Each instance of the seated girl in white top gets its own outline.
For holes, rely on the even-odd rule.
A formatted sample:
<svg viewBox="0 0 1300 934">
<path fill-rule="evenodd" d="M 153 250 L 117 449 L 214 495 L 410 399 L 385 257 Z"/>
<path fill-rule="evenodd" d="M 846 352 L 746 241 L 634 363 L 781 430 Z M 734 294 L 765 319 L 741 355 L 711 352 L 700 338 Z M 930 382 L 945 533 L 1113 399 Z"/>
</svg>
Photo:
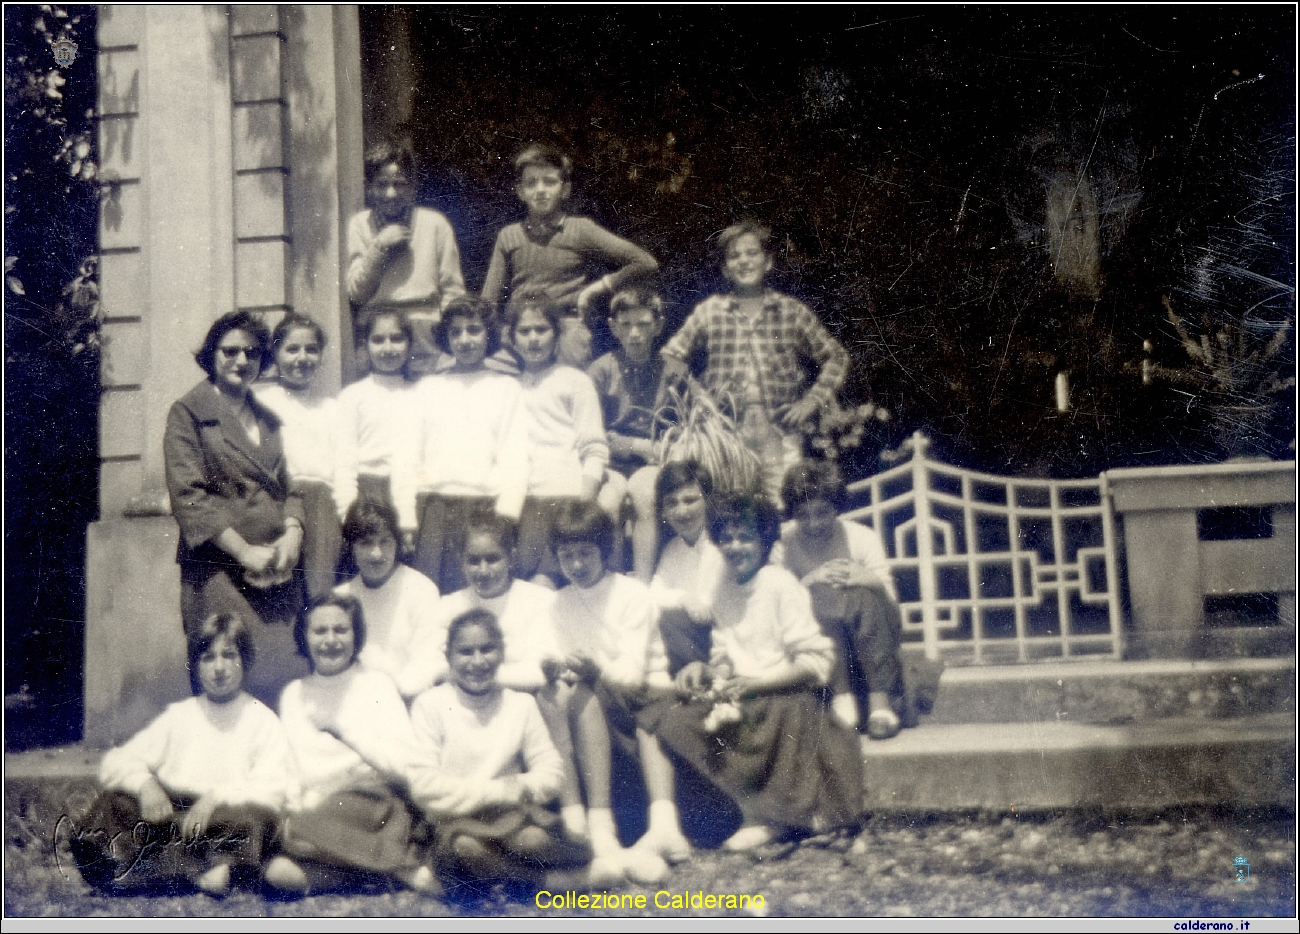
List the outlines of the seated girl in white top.
<svg viewBox="0 0 1300 934">
<path fill-rule="evenodd" d="M 813 615 L 808 594 L 789 571 L 766 563 L 779 534 L 779 513 L 766 497 L 715 496 L 710 505 L 709 534 L 729 565 L 717 592 L 710 663 L 692 662 L 678 674 L 677 684 L 697 699 L 671 709 L 655 726 L 661 744 L 735 800 L 743 816 L 743 826 L 723 845 L 732 850 L 752 849 L 780 835 L 816 833 L 857 826 L 862 811 L 862 764 L 856 734 L 835 723 L 822 706 L 819 688 L 827 682 L 834 656 L 831 640 L 823 634 Z M 719 700 L 732 709 L 730 718 L 711 717 Z"/>
<path fill-rule="evenodd" d="M 461 297 L 447 305 L 433 335 L 439 347 L 456 360 L 451 370 L 424 377 L 417 386 L 420 419 L 408 427 L 408 434 L 416 449 L 418 537 L 414 566 L 435 581 L 445 594 L 465 587 L 456 548 L 470 514 L 484 508 L 518 521 L 528 483 L 528 428 L 519 379 L 486 368 L 486 361 L 499 348 L 500 324 L 494 306 L 478 298 Z"/>
<path fill-rule="evenodd" d="M 501 687 L 536 693 L 547 684 L 543 669 L 547 661 L 561 657 L 551 617 L 556 591 L 512 576 L 516 558 L 517 526 L 510 520 L 488 510 L 469 516 L 459 548 L 462 572 L 470 586 L 444 597 L 438 607 L 436 630 L 428 641 L 422 641 L 420 658 L 428 685 L 446 681 L 450 670 L 445 651 L 449 621 L 472 609 L 485 609 L 494 614 L 503 633 L 503 659 L 496 678 Z M 567 740 L 555 739 L 562 749 Z"/>
<path fill-rule="evenodd" d="M 836 664 L 830 680 L 833 713 L 847 726 L 859 728 L 861 702 L 867 702 L 866 732 L 874 739 L 888 739 L 898 734 L 906 701 L 900 653 L 901 617 L 883 543 L 876 530 L 838 516 L 847 498 L 847 489 L 833 461 L 801 461 L 790 469 L 783 482 L 782 497 L 793 520 L 783 527 L 781 539 L 773 549 L 772 562 L 790 569 L 810 591 L 814 614 L 828 635 L 836 642 Z"/>
<path fill-rule="evenodd" d="M 290 806 L 283 830 L 282 854 L 268 864 L 264 878 L 274 887 L 293 894 L 303 894 L 362 876 L 388 876 L 420 891 L 433 891 L 437 884 L 412 833 L 416 822 L 406 798 L 416 743 L 407 709 L 388 674 L 363 669 L 356 662 L 367 638 L 361 603 L 354 598 L 333 593 L 304 610 L 295 626 L 295 638 L 303 655 L 309 659 L 313 674 L 290 683 L 281 695 L 280 712 L 301 781 L 302 793 Z"/>
<path fill-rule="evenodd" d="M 424 693 L 413 704 L 411 718 L 419 745 L 412 781 L 412 795 L 435 827 L 437 865 L 458 884 L 517 880 L 540 884 L 545 870 L 558 863 L 582 863 L 590 857 L 587 847 L 562 840 L 559 815 L 543 807 L 557 799 L 564 768 L 533 697 L 501 686 L 496 677 L 504 652 L 504 637 L 492 612 L 478 607 L 457 615 L 450 623 L 445 655 L 451 680 Z"/>
<path fill-rule="evenodd" d="M 395 512 L 385 504 L 364 500 L 353 503 L 344 526 L 344 535 L 347 551 L 358 571 L 357 575 L 335 591 L 356 599 L 362 605 L 367 627 L 366 644 L 357 657 L 359 668 L 389 674 L 404 697 L 412 698 L 431 685 L 424 659 L 443 638 L 439 618 L 440 593 L 435 584 L 422 574 L 397 561 L 399 531 Z"/>
<path fill-rule="evenodd" d="M 120 890 L 162 881 L 190 881 L 209 894 L 224 895 L 232 884 L 232 873 L 256 876 L 288 798 L 294 793 L 292 758 L 283 728 L 273 712 L 241 689 L 245 674 L 255 661 L 249 631 L 240 618 L 227 613 L 210 616 L 189 640 L 188 655 L 193 698 L 174 703 L 130 741 L 104 755 L 98 778 L 105 791 L 95 802 L 72 840 L 72 851 L 85 880 L 99 888 Z"/>
<path fill-rule="evenodd" d="M 253 386 L 257 399 L 279 418 L 291 489 L 301 496 L 304 508 L 301 562 L 309 600 L 325 595 L 339 582 L 336 577 L 341 547 L 340 512 L 333 489 L 337 478 L 338 422 L 336 399 L 321 392 L 315 382 L 326 344 L 323 329 L 312 318 L 292 312 L 279 323 L 270 338 L 277 374 L 275 383 Z"/>
<path fill-rule="evenodd" d="M 713 605 L 726 562 L 706 534 L 707 500 L 712 492 L 712 483 L 708 474 L 694 461 L 664 464 L 656 481 L 656 508 L 660 520 L 662 547 L 651 583 L 651 592 L 659 611 L 659 624 L 667 657 L 669 675 L 675 676 L 682 667 L 694 661 L 708 662 Z"/>
</svg>

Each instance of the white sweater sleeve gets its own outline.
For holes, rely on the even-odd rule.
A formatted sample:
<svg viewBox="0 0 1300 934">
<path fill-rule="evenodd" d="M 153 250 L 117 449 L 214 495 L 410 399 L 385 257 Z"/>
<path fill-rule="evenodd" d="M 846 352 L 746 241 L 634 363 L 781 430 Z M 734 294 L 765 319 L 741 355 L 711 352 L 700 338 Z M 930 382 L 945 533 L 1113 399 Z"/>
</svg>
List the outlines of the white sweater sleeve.
<svg viewBox="0 0 1300 934">
<path fill-rule="evenodd" d="M 348 510 L 357 496 L 357 483 L 359 454 L 359 433 L 358 408 L 359 394 L 363 390 L 361 384 L 355 383 L 343 390 L 337 399 L 335 408 L 337 423 L 335 437 L 337 445 L 334 490 L 335 498 L 341 520 L 345 519 Z"/>
<path fill-rule="evenodd" d="M 138 797 L 150 779 L 154 779 L 166 759 L 178 727 L 183 736 L 184 729 L 179 705 L 172 705 L 123 745 L 107 752 L 102 760 L 99 772 L 99 782 L 105 789 L 123 791 Z"/>
<path fill-rule="evenodd" d="M 609 450 L 603 420 L 603 415 L 598 395 L 589 376 L 581 371 L 573 370 L 577 377 L 572 381 L 573 393 L 572 400 L 577 452 L 581 465 L 582 476 L 602 483 L 609 458 Z"/>
<path fill-rule="evenodd" d="M 897 593 L 884 546 L 880 536 L 875 530 L 855 521 L 841 519 L 848 541 L 851 560 L 859 564 L 874 576 L 880 580 L 891 599 L 897 603 Z"/>
<path fill-rule="evenodd" d="M 436 700 L 437 690 L 420 695 L 411 708 L 411 723 L 414 740 L 410 782 L 411 799 L 430 816 L 466 816 L 490 805 L 518 803 L 521 786 L 518 777 L 489 779 L 460 777 L 451 774 L 442 765 L 443 750 L 447 740 L 446 725 Z"/>
<path fill-rule="evenodd" d="M 812 674 L 820 685 L 827 684 L 832 669 L 834 648 L 830 639 L 824 634 L 813 613 L 809 592 L 787 571 L 780 584 L 777 596 L 777 609 L 782 639 L 787 657 L 793 665 Z"/>
<path fill-rule="evenodd" d="M 563 761 L 553 742 L 534 698 L 524 695 L 527 705 L 527 719 L 524 731 L 524 747 L 522 751 L 526 769 L 520 780 L 528 790 L 533 803 L 544 804 L 558 796 L 564 776 Z"/>
<path fill-rule="evenodd" d="M 508 377 L 509 381 L 505 390 L 507 411 L 503 418 L 490 485 L 499 491 L 494 511 L 503 516 L 518 522 L 527 490 L 530 466 L 529 453 L 528 420 L 522 388 L 515 379 Z"/>
</svg>

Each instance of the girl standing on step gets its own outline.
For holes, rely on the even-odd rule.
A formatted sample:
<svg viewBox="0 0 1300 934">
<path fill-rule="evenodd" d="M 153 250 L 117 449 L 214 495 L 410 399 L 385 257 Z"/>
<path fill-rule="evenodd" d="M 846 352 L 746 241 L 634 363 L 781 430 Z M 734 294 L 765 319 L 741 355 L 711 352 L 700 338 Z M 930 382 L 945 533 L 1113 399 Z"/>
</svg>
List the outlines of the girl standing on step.
<svg viewBox="0 0 1300 934">
<path fill-rule="evenodd" d="M 406 440 L 420 416 L 415 384 L 407 380 L 405 371 L 410 355 L 413 329 L 403 313 L 384 309 L 365 322 L 361 336 L 369 358 L 371 374 L 343 389 L 338 398 L 338 480 L 335 487 L 340 515 L 344 517 L 355 499 L 386 503 L 397 511 L 402 532 L 401 551 L 405 555 L 413 551 L 416 530 L 414 465 L 410 463 L 411 446 Z"/>
<path fill-rule="evenodd" d="M 285 317 L 272 333 L 271 347 L 276 369 L 276 382 L 255 388 L 257 399 L 279 417 L 291 488 L 301 497 L 304 511 L 301 564 L 308 600 L 323 596 L 336 585 L 341 543 L 340 513 L 335 498 L 337 443 L 337 400 L 318 391 L 316 379 L 327 342 L 322 327 L 310 317 L 294 313 Z"/>
<path fill-rule="evenodd" d="M 412 698 L 430 686 L 425 658 L 442 643 L 439 622 L 441 596 L 437 586 L 423 574 L 397 561 L 400 533 L 396 514 L 387 504 L 364 501 L 353 503 L 343 528 L 348 555 L 358 574 L 335 591 L 360 602 L 367 625 L 366 644 L 357 656 L 360 668 L 388 673 L 404 698 Z"/>
</svg>

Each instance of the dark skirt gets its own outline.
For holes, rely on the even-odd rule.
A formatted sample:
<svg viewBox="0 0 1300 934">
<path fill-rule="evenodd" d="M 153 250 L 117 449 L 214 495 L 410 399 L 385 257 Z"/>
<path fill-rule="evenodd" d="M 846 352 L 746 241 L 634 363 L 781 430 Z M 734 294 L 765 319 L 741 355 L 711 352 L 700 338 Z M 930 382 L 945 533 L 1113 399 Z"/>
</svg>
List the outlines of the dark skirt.
<svg viewBox="0 0 1300 934">
<path fill-rule="evenodd" d="M 587 844 L 568 840 L 564 837 L 559 814 L 538 805 L 487 808 L 473 815 L 434 821 L 434 863 L 441 873 L 452 876 L 465 875 L 465 869 L 458 860 L 454 849 L 457 837 L 467 836 L 483 844 L 508 863 L 513 863 L 516 871 L 506 873 L 510 878 L 539 882 L 546 871 L 583 865 L 591 860 L 591 850 Z M 526 856 L 516 851 L 514 844 L 519 834 L 529 828 L 539 828 L 547 835 L 543 847 L 531 849 Z"/>
<path fill-rule="evenodd" d="M 396 511 L 395 505 L 391 490 L 391 479 L 386 476 L 382 476 L 366 474 L 358 474 L 357 481 L 356 502 L 365 501 L 384 504 Z"/>
<path fill-rule="evenodd" d="M 494 498 L 483 496 L 446 496 L 435 494 L 425 494 L 420 497 L 417 509 L 419 524 L 416 552 L 413 567 L 423 573 L 437 584 L 441 593 L 450 594 L 465 588 L 468 583 L 463 573 L 460 551 L 461 539 L 468 521 L 475 513 L 493 510 Z"/>
<path fill-rule="evenodd" d="M 711 733 L 702 726 L 713 705 L 705 700 L 669 705 L 658 718 L 653 730 L 677 766 L 690 769 L 738 803 L 751 818 L 763 824 L 793 832 L 819 833 L 858 826 L 862 815 L 863 793 L 860 740 L 856 734 L 836 724 L 812 692 L 800 691 L 765 696 L 741 703 L 742 719 Z"/>
<path fill-rule="evenodd" d="M 293 623 L 303 604 L 302 581 L 296 576 L 285 585 L 263 589 L 247 584 L 239 564 L 209 543 L 181 563 L 181 598 L 182 620 L 187 635 L 198 631 L 209 615 L 226 612 L 237 614 L 247 625 L 253 640 L 255 661 L 250 670 L 245 671 L 244 689 L 272 709 L 277 709 L 280 693 L 287 683 L 311 673 L 306 659 L 299 655 L 293 635 Z"/>
<path fill-rule="evenodd" d="M 293 489 L 300 494 L 304 509 L 304 536 L 302 545 L 300 566 L 304 581 L 307 599 L 311 601 L 329 594 L 340 581 L 338 570 L 342 546 L 341 526 L 332 489 L 328 484 L 316 481 L 295 481 Z"/>
<path fill-rule="evenodd" d="M 194 799 L 173 798 L 176 817 L 162 824 L 145 823 L 137 797 L 122 791 L 108 791 L 98 797 L 72 837 L 71 851 L 85 881 L 97 888 L 123 890 L 182 880 L 192 880 L 219 862 L 230 865 L 233 872 L 251 879 L 273 848 L 278 820 L 270 810 L 254 805 L 218 805 L 205 832 L 195 841 L 182 840 L 181 816 L 194 803 Z"/>
<path fill-rule="evenodd" d="M 667 658 L 669 674 L 674 677 L 688 664 L 697 661 L 707 664 L 710 658 L 712 627 L 708 624 L 695 623 L 682 609 L 672 608 L 659 612 L 659 626 Z"/>
<path fill-rule="evenodd" d="M 334 868 L 393 876 L 414 870 L 421 864 L 422 848 L 427 828 L 414 814 L 405 800 L 385 786 L 351 788 L 334 794 L 312 810 L 290 814 L 284 821 L 282 850 L 293 858 Z"/>
</svg>

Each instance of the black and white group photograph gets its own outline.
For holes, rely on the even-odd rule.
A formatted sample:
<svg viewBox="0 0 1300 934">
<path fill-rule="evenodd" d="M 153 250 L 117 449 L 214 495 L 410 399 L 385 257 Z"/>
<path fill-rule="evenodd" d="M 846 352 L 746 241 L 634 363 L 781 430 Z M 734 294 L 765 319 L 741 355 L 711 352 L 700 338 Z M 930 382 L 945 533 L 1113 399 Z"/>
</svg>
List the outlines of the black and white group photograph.
<svg viewBox="0 0 1300 934">
<path fill-rule="evenodd" d="M 366 919 L 749 920 L 880 918 L 910 928 L 1127 919 L 1177 930 L 1293 931 L 1296 915 L 1296 5 L 993 4 L 4 5 L 4 918 L 19 926 L 41 919 Z"/>
</svg>

